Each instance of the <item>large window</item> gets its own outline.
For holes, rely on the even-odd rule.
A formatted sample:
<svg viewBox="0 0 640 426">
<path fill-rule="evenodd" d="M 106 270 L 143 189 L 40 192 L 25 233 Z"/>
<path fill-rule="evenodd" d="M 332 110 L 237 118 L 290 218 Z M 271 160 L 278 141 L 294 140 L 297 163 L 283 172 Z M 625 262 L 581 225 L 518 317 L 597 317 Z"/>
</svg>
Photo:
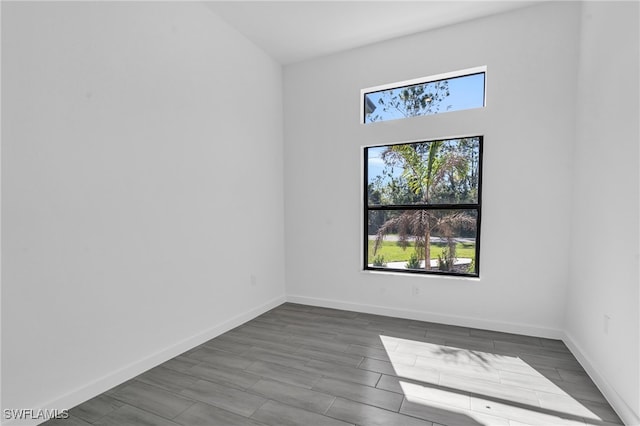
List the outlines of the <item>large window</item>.
<svg viewBox="0 0 640 426">
<path fill-rule="evenodd" d="M 405 272 L 471 276 L 479 276 L 482 156 L 482 136 L 469 137 L 368 147 L 364 148 L 364 268 L 371 270 L 400 271 Z"/>
<path fill-rule="evenodd" d="M 486 66 L 418 79 L 369 88 L 362 91 L 362 119 L 364 123 L 369 123 L 399 119 L 476 108 L 481 108 L 485 106 L 485 82 Z"/>
</svg>

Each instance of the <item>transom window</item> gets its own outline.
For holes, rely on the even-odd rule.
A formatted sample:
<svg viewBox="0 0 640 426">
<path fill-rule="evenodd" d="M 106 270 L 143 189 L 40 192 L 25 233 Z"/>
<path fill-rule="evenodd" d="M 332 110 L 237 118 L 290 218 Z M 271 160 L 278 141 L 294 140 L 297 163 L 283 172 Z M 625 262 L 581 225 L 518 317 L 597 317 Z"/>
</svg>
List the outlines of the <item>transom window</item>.
<svg viewBox="0 0 640 426">
<path fill-rule="evenodd" d="M 420 273 L 471 276 L 479 276 L 482 156 L 482 136 L 458 138 L 364 147 L 364 269 Z"/>
<path fill-rule="evenodd" d="M 485 81 L 486 67 L 479 67 L 460 71 L 365 89 L 362 92 L 362 123 L 371 123 L 461 110 L 485 107 Z"/>
</svg>

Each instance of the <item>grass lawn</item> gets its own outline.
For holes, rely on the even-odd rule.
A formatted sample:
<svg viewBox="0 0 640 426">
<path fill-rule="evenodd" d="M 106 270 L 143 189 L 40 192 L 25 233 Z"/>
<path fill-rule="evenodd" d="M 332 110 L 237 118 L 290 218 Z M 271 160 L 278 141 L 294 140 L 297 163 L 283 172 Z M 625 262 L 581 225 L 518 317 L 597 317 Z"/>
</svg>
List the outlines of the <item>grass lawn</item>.
<svg viewBox="0 0 640 426">
<path fill-rule="evenodd" d="M 381 246 L 376 254 L 384 256 L 384 262 L 408 261 L 410 256 L 414 251 L 413 245 L 411 244 L 405 249 L 399 246 L 397 242 L 393 241 L 383 241 Z M 475 243 L 457 243 L 456 248 L 456 256 L 459 258 L 475 258 Z M 440 243 L 431 243 L 431 259 L 437 259 L 440 254 L 441 255 L 446 244 Z M 373 263 L 373 252 L 375 241 L 370 240 L 368 249 L 368 263 Z"/>
</svg>

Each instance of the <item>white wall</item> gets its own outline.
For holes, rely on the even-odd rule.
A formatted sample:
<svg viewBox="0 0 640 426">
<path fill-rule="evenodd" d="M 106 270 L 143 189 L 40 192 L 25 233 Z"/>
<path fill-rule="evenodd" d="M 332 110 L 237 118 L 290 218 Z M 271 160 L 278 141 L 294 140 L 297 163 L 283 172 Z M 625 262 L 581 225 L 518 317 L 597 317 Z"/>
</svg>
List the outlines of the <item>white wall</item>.
<svg viewBox="0 0 640 426">
<path fill-rule="evenodd" d="M 290 300 L 481 327 L 559 337 L 563 322 L 563 310 L 568 271 L 571 149 L 574 137 L 575 79 L 577 61 L 580 5 L 575 3 L 542 5 L 407 37 L 285 67 L 285 186 L 287 295 Z M 467 134 L 484 134 L 484 179 L 480 279 L 381 274 L 361 271 L 362 221 L 361 190 L 361 149 L 364 145 L 448 137 Z M 366 125 L 359 124 L 359 97 L 361 88 L 483 65 L 487 66 L 487 107 L 480 109 Z M 418 286 L 419 296 L 412 296 L 412 286 Z"/>
<path fill-rule="evenodd" d="M 586 2 L 583 9 L 577 105 L 577 129 L 573 191 L 571 271 L 566 314 L 567 340 L 574 352 L 582 354 L 581 362 L 608 397 L 627 424 L 640 424 L 640 376 L 639 259 L 639 122 L 639 6 L 637 2 L 620 3 Z M 605 325 L 605 315 L 610 316 L 609 325 Z"/>
<path fill-rule="evenodd" d="M 55 2 L 31 3 L 2 3 L 2 408 L 68 408 L 284 300 L 284 251 L 282 167 L 282 68 L 200 3 Z"/>
</svg>

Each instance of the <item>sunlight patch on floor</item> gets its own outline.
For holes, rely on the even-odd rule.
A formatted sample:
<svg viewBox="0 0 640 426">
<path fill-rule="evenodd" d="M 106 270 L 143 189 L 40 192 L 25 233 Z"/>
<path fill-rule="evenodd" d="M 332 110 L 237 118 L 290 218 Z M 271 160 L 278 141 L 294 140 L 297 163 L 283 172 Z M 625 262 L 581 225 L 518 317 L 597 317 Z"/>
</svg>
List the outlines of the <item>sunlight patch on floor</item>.
<svg viewBox="0 0 640 426">
<path fill-rule="evenodd" d="M 381 335 L 380 337 L 396 375 L 400 378 L 399 383 L 405 398 L 404 409 L 422 417 L 431 416 L 437 418 L 439 412 L 456 413 L 477 424 L 499 424 L 504 418 L 524 424 L 540 424 L 585 425 L 584 418 L 597 424 L 603 421 L 600 417 L 543 374 L 549 374 L 549 369 L 535 368 L 516 355 L 508 355 Z"/>
<path fill-rule="evenodd" d="M 455 407 L 463 409 L 470 409 L 471 407 L 470 397 L 462 393 L 450 391 L 434 387 L 428 387 L 408 382 L 400 381 L 400 384 L 404 395 L 409 402 L 420 403 L 429 402 L 433 403 L 435 401 L 448 407 Z"/>
</svg>

